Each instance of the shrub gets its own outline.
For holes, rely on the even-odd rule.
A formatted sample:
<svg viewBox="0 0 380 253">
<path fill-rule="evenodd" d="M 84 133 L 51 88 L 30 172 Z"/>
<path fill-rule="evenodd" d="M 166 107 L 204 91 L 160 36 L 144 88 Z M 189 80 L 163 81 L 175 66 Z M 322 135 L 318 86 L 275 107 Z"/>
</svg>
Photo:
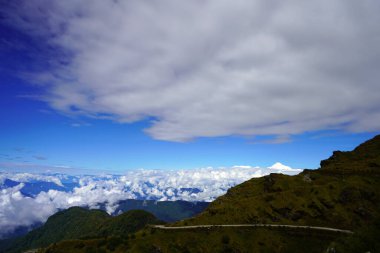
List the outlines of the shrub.
<svg viewBox="0 0 380 253">
<path fill-rule="evenodd" d="M 230 240 L 230 237 L 227 235 L 223 235 L 221 240 L 223 244 L 229 244 Z"/>
</svg>

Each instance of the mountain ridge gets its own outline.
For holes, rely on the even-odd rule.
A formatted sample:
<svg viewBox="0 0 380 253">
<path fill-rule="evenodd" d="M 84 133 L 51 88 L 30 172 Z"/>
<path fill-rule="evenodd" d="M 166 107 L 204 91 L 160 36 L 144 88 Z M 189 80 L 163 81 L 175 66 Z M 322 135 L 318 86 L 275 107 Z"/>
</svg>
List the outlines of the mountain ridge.
<svg viewBox="0 0 380 253">
<path fill-rule="evenodd" d="M 204 224 L 210 224 L 257 223 L 307 225 L 324 226 L 333 224 L 336 228 L 349 229 L 366 225 L 379 216 L 380 205 L 379 207 L 380 197 L 376 192 L 380 192 L 379 184 L 380 160 L 380 134 L 372 139 L 365 142 L 353 150 L 344 152 L 334 151 L 332 157 L 321 161 L 321 168 L 316 170 L 305 170 L 298 175 L 292 176 L 273 173 L 267 176 L 251 179 L 228 190 L 226 194 L 218 198 L 203 212 L 194 218 L 186 221 L 189 225 Z"/>
<path fill-rule="evenodd" d="M 334 151 L 332 156 L 327 159 L 321 161 L 320 166 L 320 171 L 323 172 L 329 171 L 328 172 L 354 173 L 357 172 L 376 173 L 380 173 L 380 135 L 378 135 L 373 138 L 361 144 L 351 151 Z"/>
<path fill-rule="evenodd" d="M 152 227 L 145 228 L 126 237 L 114 236 L 107 232 L 107 237 L 84 240 L 75 240 L 63 241 L 38 251 L 38 253 L 54 253 L 69 252 L 74 253 L 87 252 L 223 252 L 332 252 L 376 252 L 380 247 L 377 237 L 380 232 L 380 176 L 378 167 L 380 156 L 380 135 L 362 144 L 352 151 L 346 152 L 334 152 L 331 157 L 321 162 L 321 168 L 316 170 L 305 170 L 294 177 L 275 173 L 259 178 L 254 178 L 229 189 L 226 194 L 216 199 L 200 214 L 192 218 L 170 224 L 170 226 L 196 226 L 200 224 L 273 224 L 277 226 L 249 227 L 229 227 L 211 226 L 179 230 L 173 229 L 164 230 Z M 354 234 L 350 235 L 328 231 L 314 231 L 307 226 L 328 227 L 343 230 L 353 230 Z M 295 225 L 291 227 L 281 226 L 281 224 Z M 112 241 L 114 247 L 107 247 Z"/>
<path fill-rule="evenodd" d="M 3 247 L 0 252 L 20 252 L 26 249 L 45 247 L 51 244 L 64 240 L 91 238 L 96 238 L 106 236 L 124 236 L 142 229 L 148 224 L 164 224 L 152 214 L 143 210 L 131 210 L 116 216 L 112 216 L 101 210 L 93 209 L 91 210 L 80 207 L 71 207 L 50 216 L 44 225 L 19 238 L 13 239 L 10 244 Z"/>
</svg>

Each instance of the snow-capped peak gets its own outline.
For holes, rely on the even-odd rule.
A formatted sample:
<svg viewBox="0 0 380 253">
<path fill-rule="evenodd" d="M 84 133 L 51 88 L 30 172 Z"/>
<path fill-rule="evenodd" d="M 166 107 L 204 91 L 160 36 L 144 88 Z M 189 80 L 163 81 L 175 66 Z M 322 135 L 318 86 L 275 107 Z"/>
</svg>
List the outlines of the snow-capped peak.
<svg viewBox="0 0 380 253">
<path fill-rule="evenodd" d="M 276 163 L 269 167 L 269 169 L 284 171 L 294 170 L 292 168 L 283 164 L 279 162 L 276 162 Z"/>
</svg>

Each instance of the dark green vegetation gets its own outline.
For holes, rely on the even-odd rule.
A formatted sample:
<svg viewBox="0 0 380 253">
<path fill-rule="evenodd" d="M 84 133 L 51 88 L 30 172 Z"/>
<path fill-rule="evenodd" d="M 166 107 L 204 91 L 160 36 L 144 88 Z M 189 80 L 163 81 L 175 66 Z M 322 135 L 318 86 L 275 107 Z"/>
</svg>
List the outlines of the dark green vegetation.
<svg viewBox="0 0 380 253">
<path fill-rule="evenodd" d="M 155 215 L 159 219 L 167 222 L 171 222 L 180 220 L 192 217 L 197 214 L 203 211 L 209 204 L 209 202 L 199 202 L 177 201 L 165 201 L 143 200 L 137 200 L 129 199 L 118 202 L 119 205 L 115 212 L 116 214 L 120 211 L 124 212 L 126 211 L 138 209 L 147 211 Z"/>
<path fill-rule="evenodd" d="M 41 253 L 76 252 L 338 252 L 379 252 L 380 216 L 380 168 L 379 164 L 380 154 L 380 135 L 361 145 L 351 152 L 334 152 L 333 156 L 321 162 L 321 168 L 317 170 L 306 170 L 297 176 L 289 176 L 274 174 L 260 178 L 252 179 L 231 189 L 223 196 L 212 202 L 206 210 L 194 218 L 172 224 L 181 226 L 201 224 L 230 224 L 255 223 L 288 224 L 314 226 L 324 226 L 355 231 L 353 235 L 346 235 L 333 232 L 294 228 L 227 228 L 218 227 L 209 229 L 205 228 L 198 228 L 186 230 L 161 230 L 157 228 L 145 228 L 136 233 L 86 240 L 64 241 L 40 250 Z"/>
<path fill-rule="evenodd" d="M 376 252 L 380 252 L 380 243 L 379 239 L 380 231 L 380 220 L 378 219 L 371 224 L 367 227 L 363 227 L 354 231 L 356 233 L 348 237 L 344 237 L 337 240 L 332 243 L 329 248 L 334 248 L 338 252 L 370 252 L 374 253 Z"/>
<path fill-rule="evenodd" d="M 43 226 L 34 230 L 22 237 L 10 241 L 9 245 L 4 245 L 0 252 L 19 252 L 26 249 L 45 247 L 49 245 L 63 240 L 93 238 L 108 236 L 124 236 L 142 229 L 148 224 L 163 224 L 151 214 L 142 210 L 133 210 L 114 217 L 110 216 L 106 212 L 99 210 L 89 210 L 78 207 L 73 207 L 63 211 L 59 212 L 51 216 Z"/>
<path fill-rule="evenodd" d="M 132 252 L 136 253 L 147 252 L 151 253 L 158 252 L 183 253 L 190 252 L 209 253 L 226 252 L 293 252 L 301 252 L 316 253 L 325 252 L 327 247 L 326 242 L 341 238 L 337 234 L 328 232 L 323 234 L 308 230 L 297 230 L 258 228 L 216 228 L 212 229 L 200 229 L 176 231 L 172 231 L 153 229 L 146 229 L 137 233 L 133 236 L 82 241 L 78 240 L 74 241 L 66 241 L 59 243 L 39 252 L 43 253 L 52 252 L 57 253 L 104 252 L 119 252 L 117 253 Z"/>
</svg>

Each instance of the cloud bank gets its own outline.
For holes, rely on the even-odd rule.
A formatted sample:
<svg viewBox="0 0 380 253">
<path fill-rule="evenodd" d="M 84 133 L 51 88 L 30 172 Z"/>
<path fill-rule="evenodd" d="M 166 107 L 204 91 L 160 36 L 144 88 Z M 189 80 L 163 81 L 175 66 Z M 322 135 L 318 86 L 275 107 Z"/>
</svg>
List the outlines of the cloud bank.
<svg viewBox="0 0 380 253">
<path fill-rule="evenodd" d="M 106 118 L 121 122 L 133 122 L 145 119 L 151 119 L 151 126 L 145 131 L 155 139 L 174 141 L 187 141 L 195 138 L 234 135 L 273 135 L 284 136 L 317 130 L 334 129 L 353 132 L 380 131 L 380 101 L 378 97 L 380 90 L 380 28 L 380 2 L 370 0 L 266 1 L 222 0 L 200 1 L 196 0 L 186 1 L 164 0 L 159 2 L 134 0 L 130 1 L 93 1 L 89 2 L 38 0 L 34 1 L 18 0 L 7 4 L 3 9 L 4 21 L 46 43 L 56 51 L 52 56 L 43 58 L 51 68 L 47 71 L 27 75 L 46 89 L 43 99 L 60 112 Z"/>
<path fill-rule="evenodd" d="M 146 170 L 130 171 L 123 175 L 79 176 L 71 176 L 59 174 L 48 175 L 23 173 L 0 173 L 0 237 L 12 231 L 20 226 L 30 226 L 38 222 L 44 222 L 51 215 L 59 210 L 74 206 L 87 206 L 91 208 L 99 208 L 101 204 L 105 204 L 106 211 L 111 214 L 116 210 L 119 201 L 127 199 L 150 199 L 162 201 L 166 200 L 211 201 L 223 194 L 230 188 L 251 178 L 258 177 L 274 172 L 288 174 L 296 174 L 302 171 L 278 164 L 269 168 L 263 168 L 247 166 L 236 166 L 229 168 L 207 168 L 191 170 L 166 171 L 156 170 Z M 33 181 L 34 187 L 38 187 L 45 182 L 51 182 L 63 188 L 52 188 L 33 194 L 33 189 L 25 188 L 25 184 Z"/>
</svg>

